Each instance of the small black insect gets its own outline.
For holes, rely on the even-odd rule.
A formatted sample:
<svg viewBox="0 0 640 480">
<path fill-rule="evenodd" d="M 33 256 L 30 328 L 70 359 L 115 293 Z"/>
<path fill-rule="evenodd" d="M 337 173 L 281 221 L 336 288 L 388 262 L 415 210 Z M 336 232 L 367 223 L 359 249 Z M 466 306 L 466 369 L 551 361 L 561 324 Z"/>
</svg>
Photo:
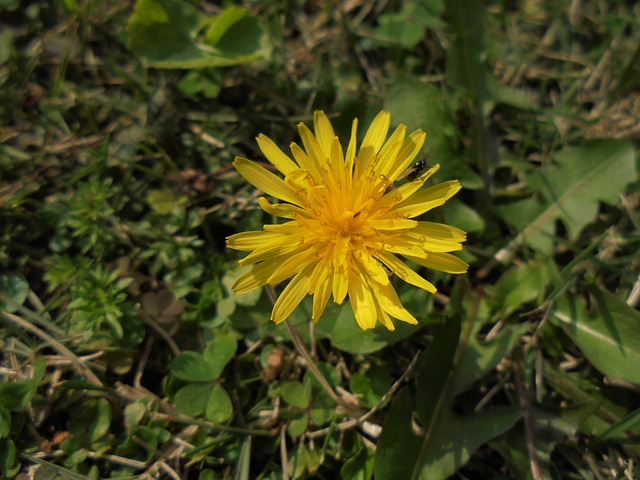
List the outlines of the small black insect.
<svg viewBox="0 0 640 480">
<path fill-rule="evenodd" d="M 426 159 L 422 159 L 420 160 L 414 164 L 410 171 L 406 174 L 406 178 L 410 181 L 414 181 L 425 169 L 427 166 Z"/>
</svg>

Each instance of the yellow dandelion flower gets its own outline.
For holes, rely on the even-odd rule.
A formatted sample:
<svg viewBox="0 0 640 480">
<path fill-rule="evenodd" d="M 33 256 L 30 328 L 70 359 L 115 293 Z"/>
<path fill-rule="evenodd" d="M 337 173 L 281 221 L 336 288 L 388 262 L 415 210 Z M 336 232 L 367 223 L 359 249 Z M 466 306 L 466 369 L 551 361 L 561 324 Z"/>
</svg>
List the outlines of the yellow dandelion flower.
<svg viewBox="0 0 640 480">
<path fill-rule="evenodd" d="M 253 266 L 231 286 L 236 294 L 245 293 L 268 284 L 277 284 L 293 277 L 275 302 L 271 317 L 276 323 L 284 322 L 308 293 L 313 295 L 312 321 L 318 322 L 330 297 L 340 305 L 348 295 L 357 322 L 362 329 L 373 329 L 378 320 L 390 330 L 395 329 L 391 317 L 412 324 L 417 324 L 416 318 L 403 307 L 390 280 L 390 274 L 434 294 L 437 289 L 402 261 L 399 256 L 425 267 L 454 274 L 466 273 L 468 264 L 447 252 L 461 250 L 467 233 L 452 226 L 413 219 L 430 210 L 442 205 L 461 188 L 459 181 L 448 181 L 419 191 L 427 179 L 439 169 L 438 164 L 419 176 L 414 172 L 407 181 L 394 189 L 394 183 L 413 163 L 425 140 L 425 133 L 419 129 L 407 136 L 405 125 L 400 124 L 387 140 L 391 114 L 382 110 L 374 119 L 358 150 L 356 144 L 357 119 L 353 121 L 350 140 L 345 154 L 326 115 L 321 110 L 314 114 L 314 134 L 301 122 L 298 127 L 303 147 L 291 143 L 292 159 L 278 148 L 272 140 L 261 134 L 257 139 L 259 147 L 268 160 L 285 178 L 278 176 L 247 158 L 235 157 L 234 166 L 247 181 L 265 193 L 283 201 L 273 204 L 263 197 L 258 200 L 260 205 L 267 213 L 290 220 L 284 223 L 265 225 L 262 231 L 245 232 L 227 237 L 228 248 L 251 252 L 238 263 Z"/>
</svg>

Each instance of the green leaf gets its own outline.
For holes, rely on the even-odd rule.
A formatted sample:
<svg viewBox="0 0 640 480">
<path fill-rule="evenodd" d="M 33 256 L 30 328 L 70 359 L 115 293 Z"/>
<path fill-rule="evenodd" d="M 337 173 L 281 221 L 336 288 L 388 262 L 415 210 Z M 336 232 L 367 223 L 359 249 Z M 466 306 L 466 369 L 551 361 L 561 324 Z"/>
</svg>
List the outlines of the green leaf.
<svg viewBox="0 0 640 480">
<path fill-rule="evenodd" d="M 504 315 L 512 312 L 525 303 L 538 299 L 543 295 L 546 288 L 549 283 L 549 278 L 547 265 L 543 261 L 540 261 L 516 266 L 504 273 L 496 283 L 493 298 L 496 306 L 504 311 Z"/>
<path fill-rule="evenodd" d="M 35 391 L 32 387 L 32 382 L 28 380 L 21 380 L 21 381 L 9 383 L 0 383 L 0 406 L 1 406 L 11 411 L 22 411 L 26 410 L 35 392 Z"/>
<path fill-rule="evenodd" d="M 212 367 L 216 380 L 221 374 L 224 369 L 234 356 L 237 349 L 237 342 L 234 336 L 226 334 L 217 334 L 207 345 L 204 352 L 204 360 Z"/>
<path fill-rule="evenodd" d="M 133 459 L 144 462 L 148 462 L 153 457 L 158 444 L 158 434 L 152 429 L 145 426 L 138 426 L 129 434 L 124 442 L 116 446 L 116 453 L 121 456 L 129 459 Z M 141 444 L 140 439 L 145 444 Z"/>
<path fill-rule="evenodd" d="M 460 361 L 452 387 L 452 391 L 454 395 L 462 392 L 487 373 L 496 367 L 501 360 L 511 351 L 516 344 L 519 337 L 527 331 L 528 325 L 524 323 L 506 327 L 490 341 L 485 341 L 478 338 L 478 334 L 483 326 L 482 322 L 476 322 L 461 357 Z"/>
<path fill-rule="evenodd" d="M 358 453 L 345 462 L 341 469 L 340 473 L 343 480 L 369 480 L 373 474 L 374 457 L 375 453 L 374 450 L 366 448 L 362 448 Z"/>
<path fill-rule="evenodd" d="M 17 450 L 14 442 L 10 439 L 0 439 L 0 477 L 5 478 L 14 478 L 20 470 L 20 464 L 18 460 Z"/>
<path fill-rule="evenodd" d="M 214 384 L 213 388 L 206 407 L 205 415 L 208 420 L 215 423 L 224 423 L 231 419 L 233 415 L 233 405 L 229 396 L 225 389 L 220 384 Z"/>
<path fill-rule="evenodd" d="M 298 418 L 290 421 L 288 427 L 288 433 L 293 437 L 297 437 L 303 434 L 307 430 L 309 421 L 309 413 L 304 413 Z"/>
<path fill-rule="evenodd" d="M 517 247 L 523 243 L 544 253 L 550 253 L 556 231 L 556 221 L 562 221 L 571 240 L 577 238 L 583 228 L 593 221 L 598 211 L 598 201 L 614 204 L 618 202 L 620 193 L 624 190 L 627 184 L 636 178 L 635 151 L 632 143 L 626 140 L 606 139 L 585 142 L 582 146 L 561 151 L 555 157 L 556 165 L 547 167 L 527 177 L 527 181 L 532 190 L 542 196 L 542 202 L 529 199 L 498 208 L 507 222 L 514 226 L 520 233 L 496 254 L 496 259 L 502 262 L 508 261 Z"/>
<path fill-rule="evenodd" d="M 303 383 L 294 381 L 286 382 L 281 386 L 281 397 L 289 404 L 295 407 L 304 409 L 309 406 L 310 399 L 309 390 Z"/>
<path fill-rule="evenodd" d="M 126 405 L 123 416 L 125 428 L 129 431 L 133 430 L 141 421 L 146 413 L 147 409 L 144 403 L 140 401 Z"/>
<path fill-rule="evenodd" d="M 453 364 L 453 360 L 460 335 L 460 317 L 458 315 L 446 320 L 439 330 L 421 359 L 422 367 L 418 374 L 416 397 L 416 421 L 419 422 L 421 428 L 425 428 L 432 423 L 432 416 L 435 411 L 437 402 L 442 394 L 446 394 L 445 387 Z M 436 364 L 439 368 L 433 368 Z"/>
<path fill-rule="evenodd" d="M 470 168 L 466 165 L 462 156 L 455 152 L 452 146 L 452 140 L 457 134 L 456 126 L 449 111 L 443 90 L 412 77 L 399 77 L 391 86 L 387 95 L 385 103 L 385 109 L 391 112 L 392 118 L 401 119 L 403 123 L 407 124 L 409 132 L 421 127 L 427 134 L 427 139 L 423 148 L 427 162 L 431 164 L 440 163 L 440 170 L 436 173 L 438 180 L 459 179 L 465 188 L 479 188 L 482 184 L 480 177 Z"/>
<path fill-rule="evenodd" d="M 395 397 L 388 412 L 385 416 L 381 435 L 377 444 L 374 466 L 374 475 L 377 480 L 398 479 L 411 479 L 413 468 L 420 451 L 420 438 L 413 427 L 412 422 L 414 403 L 409 392 L 409 388 L 405 387 Z"/>
<path fill-rule="evenodd" d="M 29 286 L 24 276 L 19 273 L 8 273 L 0 273 L 0 311 L 11 313 L 15 312 L 19 306 L 23 304 L 27 297 L 29 292 Z"/>
<path fill-rule="evenodd" d="M 78 417 L 69 422 L 68 430 L 75 436 L 92 443 L 102 438 L 108 433 L 111 426 L 112 414 L 111 407 L 108 401 L 102 397 L 96 399 L 92 399 L 84 403 L 83 408 Z"/>
<path fill-rule="evenodd" d="M 402 8 L 397 12 L 383 13 L 379 16 L 376 27 L 367 33 L 366 41 L 363 41 L 365 48 L 381 46 L 398 45 L 410 49 L 416 46 L 424 38 L 424 33 L 427 28 L 444 27 L 444 22 L 438 17 L 444 8 L 442 2 L 437 0 L 425 1 L 408 0 L 402 3 Z"/>
<path fill-rule="evenodd" d="M 630 413 L 618 422 L 602 433 L 595 438 L 593 442 L 602 442 L 616 437 L 626 431 L 636 427 L 636 426 L 640 425 L 640 407 L 634 411 Z"/>
<path fill-rule="evenodd" d="M 510 429 L 520 417 L 519 407 L 498 408 L 460 416 L 454 410 L 454 399 L 470 382 L 479 377 L 497 364 L 513 340 L 500 339 L 497 344 L 478 352 L 472 334 L 468 337 L 469 343 L 457 348 L 463 348 L 459 366 L 455 372 L 451 383 L 450 372 L 458 339 L 459 325 L 453 318 L 443 325 L 425 355 L 418 378 L 418 388 L 415 400 L 411 399 L 407 389 L 403 389 L 394 400 L 386 417 L 378 444 L 375 462 L 375 477 L 380 480 L 400 478 L 415 479 L 447 478 L 460 468 L 481 445 Z M 479 321 L 477 325 L 465 326 L 465 330 L 473 327 L 472 333 L 481 326 Z"/>
<path fill-rule="evenodd" d="M 206 360 L 204 356 L 198 352 L 190 351 L 184 351 L 174 358 L 171 367 L 172 373 L 178 378 L 182 380 L 194 382 L 209 382 L 217 379 L 222 369 L 210 362 Z"/>
<path fill-rule="evenodd" d="M 179 411 L 186 415 L 194 417 L 204 413 L 207 408 L 214 386 L 210 383 L 197 383 L 195 384 L 190 384 L 180 389 L 176 394 L 173 401 L 174 404 Z"/>
<path fill-rule="evenodd" d="M 360 354 L 371 353 L 382 349 L 407 337 L 418 330 L 420 326 L 409 325 L 399 321 L 395 323 L 396 330 L 391 332 L 379 323 L 373 330 L 364 331 L 358 325 L 353 314 L 352 309 L 345 304 L 336 318 L 325 318 L 315 327 L 320 331 L 330 334 L 331 340 L 334 347 L 349 353 Z"/>
<path fill-rule="evenodd" d="M 624 302 L 608 292 L 598 291 L 593 300 L 597 307 L 593 312 L 588 312 L 583 303 L 575 298 L 564 297 L 558 300 L 553 318 L 581 350 L 593 366 L 606 375 L 640 384 L 640 328 L 640 313 L 629 306 Z"/>
<path fill-rule="evenodd" d="M 242 19 L 248 14 L 247 9 L 239 7 L 231 6 L 222 11 L 220 14 L 211 21 L 205 37 L 207 42 L 212 46 L 217 44 L 223 36 L 231 27 Z"/>
<path fill-rule="evenodd" d="M 252 436 L 246 436 L 242 444 L 238 458 L 237 467 L 234 471 L 233 480 L 250 480 L 251 462 L 252 440 Z"/>
<path fill-rule="evenodd" d="M 221 67 L 250 62 L 267 56 L 268 48 L 266 32 L 256 18 L 248 16 L 244 10 L 233 6 L 223 10 L 218 17 L 210 18 L 203 14 L 192 3 L 182 0 L 137 0 L 134 13 L 128 23 L 131 49 L 143 60 L 146 65 L 161 68 L 190 68 Z M 201 35 L 206 27 L 206 33 Z"/>
<path fill-rule="evenodd" d="M 327 423 L 331 420 L 336 417 L 335 402 L 327 392 L 323 390 L 314 395 L 310 409 L 310 418 L 314 425 L 321 426 Z"/>
</svg>

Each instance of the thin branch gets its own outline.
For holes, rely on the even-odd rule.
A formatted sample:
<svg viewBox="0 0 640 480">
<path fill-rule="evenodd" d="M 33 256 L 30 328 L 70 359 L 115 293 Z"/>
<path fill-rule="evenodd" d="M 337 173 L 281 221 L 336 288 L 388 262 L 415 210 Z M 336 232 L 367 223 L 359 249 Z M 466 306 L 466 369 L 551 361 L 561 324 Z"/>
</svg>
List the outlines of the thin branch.
<svg viewBox="0 0 640 480">
<path fill-rule="evenodd" d="M 62 355 L 69 359 L 71 364 L 79 374 L 85 376 L 88 382 L 101 387 L 104 385 L 97 376 L 92 372 L 88 366 L 84 363 L 70 350 L 64 345 L 36 326 L 17 316 L 7 312 L 0 312 L 0 315 L 12 323 L 26 330 L 35 335 L 47 343 Z"/>
</svg>

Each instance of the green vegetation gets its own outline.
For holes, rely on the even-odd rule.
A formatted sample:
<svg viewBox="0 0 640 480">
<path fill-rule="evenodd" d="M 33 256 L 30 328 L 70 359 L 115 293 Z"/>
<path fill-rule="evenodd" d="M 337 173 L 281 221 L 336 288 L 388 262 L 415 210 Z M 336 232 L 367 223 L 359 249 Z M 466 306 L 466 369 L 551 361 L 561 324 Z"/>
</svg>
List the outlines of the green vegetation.
<svg viewBox="0 0 640 480">
<path fill-rule="evenodd" d="M 592 479 L 640 477 L 640 256 L 640 185 L 636 152 L 640 131 L 640 10 L 633 0 L 612 2 L 423 0 L 324 2 L 243 1 L 226 7 L 188 0 L 61 0 L 54 2 L 0 0 L 0 478 L 317 479 L 431 479 L 499 478 Z M 463 192 L 427 218 L 469 231 L 462 257 L 472 266 L 467 276 L 422 272 L 440 289 L 435 297 L 398 281 L 401 302 L 421 321 L 417 327 L 397 323 L 397 330 L 360 331 L 349 308 L 330 304 L 318 325 L 310 324 L 311 302 L 304 303 L 284 325 L 268 321 L 274 292 L 266 289 L 235 297 L 229 287 L 239 275 L 238 253 L 224 249 L 226 236 L 274 221 L 258 207 L 258 193 L 230 165 L 236 155 L 264 162 L 254 138 L 264 132 L 286 151 L 299 120 L 311 125 L 315 109 L 326 111 L 345 146 L 354 116 L 365 126 L 381 108 L 391 111 L 393 123 L 428 132 L 423 158 L 442 167 L 433 180 L 461 179 Z"/>
</svg>

